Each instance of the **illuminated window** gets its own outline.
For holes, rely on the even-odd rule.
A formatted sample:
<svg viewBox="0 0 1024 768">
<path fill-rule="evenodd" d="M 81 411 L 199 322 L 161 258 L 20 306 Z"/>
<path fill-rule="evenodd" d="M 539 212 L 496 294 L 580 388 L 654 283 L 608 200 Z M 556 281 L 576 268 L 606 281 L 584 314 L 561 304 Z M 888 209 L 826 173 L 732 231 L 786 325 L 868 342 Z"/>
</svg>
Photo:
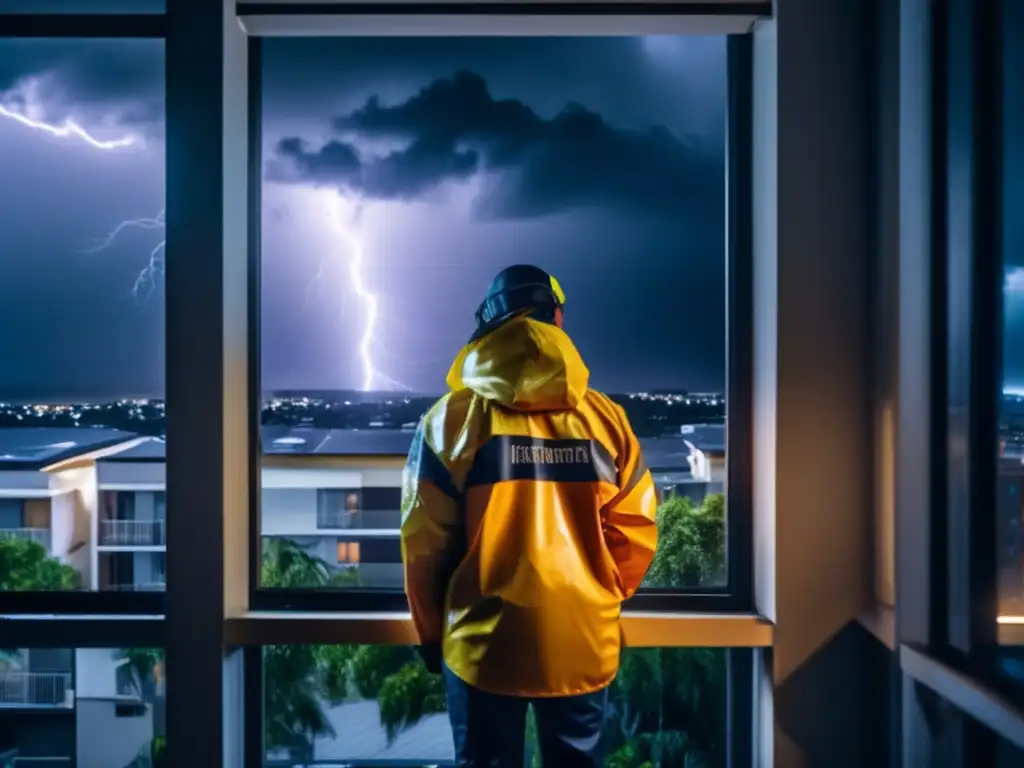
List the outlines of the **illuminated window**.
<svg viewBox="0 0 1024 768">
<path fill-rule="evenodd" d="M 337 559 L 339 564 L 344 564 L 355 565 L 360 563 L 360 546 L 358 542 L 351 542 L 339 541 L 337 544 Z"/>
</svg>

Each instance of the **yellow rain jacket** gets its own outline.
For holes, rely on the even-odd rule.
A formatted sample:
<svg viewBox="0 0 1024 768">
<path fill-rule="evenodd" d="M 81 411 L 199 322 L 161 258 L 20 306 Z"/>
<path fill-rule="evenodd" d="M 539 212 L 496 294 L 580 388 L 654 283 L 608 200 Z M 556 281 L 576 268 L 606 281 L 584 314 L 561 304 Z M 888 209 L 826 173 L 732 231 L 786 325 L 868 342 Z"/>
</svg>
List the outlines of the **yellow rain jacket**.
<svg viewBox="0 0 1024 768">
<path fill-rule="evenodd" d="M 574 695 L 598 690 L 610 684 L 618 669 L 621 642 L 620 603 L 637 591 L 656 549 L 656 492 L 623 409 L 606 396 L 587 387 L 589 372 L 569 337 L 555 326 L 520 316 L 463 348 L 448 373 L 449 392 L 434 405 L 419 425 L 404 473 L 401 532 L 406 592 L 421 643 L 443 642 L 444 660 L 457 677 L 486 692 L 531 697 Z"/>
</svg>

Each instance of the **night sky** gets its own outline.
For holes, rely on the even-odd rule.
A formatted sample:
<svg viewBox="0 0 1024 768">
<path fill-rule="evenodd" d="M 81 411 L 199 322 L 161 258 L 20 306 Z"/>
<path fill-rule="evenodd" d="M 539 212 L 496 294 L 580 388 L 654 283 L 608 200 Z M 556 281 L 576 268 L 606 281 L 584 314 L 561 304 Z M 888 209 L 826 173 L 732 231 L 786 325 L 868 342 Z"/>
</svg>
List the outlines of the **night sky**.
<svg viewBox="0 0 1024 768">
<path fill-rule="evenodd" d="M 367 305 L 350 286 L 351 250 L 337 233 L 340 226 L 357 233 L 364 250 L 365 288 L 379 297 L 375 389 L 397 381 L 417 391 L 440 392 L 448 365 L 473 328 L 473 314 L 492 276 L 510 263 L 533 262 L 557 276 L 567 294 L 567 330 L 577 342 L 598 387 L 618 391 L 651 388 L 719 389 L 724 385 L 725 321 L 724 195 L 725 41 L 721 38 L 616 39 L 367 39 L 267 40 L 264 55 L 264 372 L 269 386 L 359 387 L 363 381 L 358 349 Z"/>
<path fill-rule="evenodd" d="M 657 388 L 716 390 L 723 388 L 725 355 L 724 148 L 726 74 L 724 38 L 266 40 L 264 54 L 263 389 L 360 388 L 366 383 L 360 349 L 370 307 L 352 279 L 354 240 L 362 245 L 361 287 L 377 301 L 372 386 L 437 393 L 452 357 L 473 330 L 472 314 L 493 274 L 511 263 L 533 262 L 557 275 L 567 293 L 566 324 L 591 369 L 593 385 L 613 392 Z M 155 218 L 163 205 L 162 43 L 158 41 L 0 41 L 0 107 L 58 126 L 70 119 L 102 141 L 132 137 L 131 146 L 100 150 L 76 135 L 56 136 L 0 115 L 0 344 L 0 396 L 91 397 L 161 393 L 164 314 L 158 250 L 152 271 L 137 279 L 163 235 Z M 1008 268 L 1008 385 L 1024 386 L 1024 272 Z M 1021 253 L 1021 223 L 1007 216 L 1008 254 Z M 1024 142 L 1009 142 L 1008 167 L 1024 161 Z M 131 217 L 150 219 L 120 232 L 105 248 L 105 237 Z M 1024 196 L 1021 180 L 1007 173 L 1009 199 Z M 1009 115 L 1021 136 L 1024 119 Z"/>
</svg>

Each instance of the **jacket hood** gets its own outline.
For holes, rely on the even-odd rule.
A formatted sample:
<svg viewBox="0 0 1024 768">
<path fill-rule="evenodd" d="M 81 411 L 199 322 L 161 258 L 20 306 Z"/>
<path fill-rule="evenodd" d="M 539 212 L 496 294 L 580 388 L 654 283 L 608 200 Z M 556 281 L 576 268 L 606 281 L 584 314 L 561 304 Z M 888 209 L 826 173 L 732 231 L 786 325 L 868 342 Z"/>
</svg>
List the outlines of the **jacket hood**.
<svg viewBox="0 0 1024 768">
<path fill-rule="evenodd" d="M 452 392 L 469 389 L 486 399 L 516 411 L 554 411 L 575 409 L 587 391 L 589 372 L 568 334 L 556 326 L 523 316 L 514 319 L 467 345 L 461 350 L 449 370 L 447 382 Z"/>
</svg>

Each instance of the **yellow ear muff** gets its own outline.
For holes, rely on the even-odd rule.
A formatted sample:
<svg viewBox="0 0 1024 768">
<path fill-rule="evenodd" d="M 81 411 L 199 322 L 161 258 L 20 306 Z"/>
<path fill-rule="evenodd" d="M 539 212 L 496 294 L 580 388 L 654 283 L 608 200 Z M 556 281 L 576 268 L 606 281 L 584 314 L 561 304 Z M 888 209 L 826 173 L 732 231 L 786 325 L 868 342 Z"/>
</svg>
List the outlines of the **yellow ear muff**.
<svg viewBox="0 0 1024 768">
<path fill-rule="evenodd" d="M 549 277 L 552 290 L 559 305 L 563 305 L 565 303 L 566 299 L 564 292 L 556 278 L 552 274 Z"/>
</svg>

